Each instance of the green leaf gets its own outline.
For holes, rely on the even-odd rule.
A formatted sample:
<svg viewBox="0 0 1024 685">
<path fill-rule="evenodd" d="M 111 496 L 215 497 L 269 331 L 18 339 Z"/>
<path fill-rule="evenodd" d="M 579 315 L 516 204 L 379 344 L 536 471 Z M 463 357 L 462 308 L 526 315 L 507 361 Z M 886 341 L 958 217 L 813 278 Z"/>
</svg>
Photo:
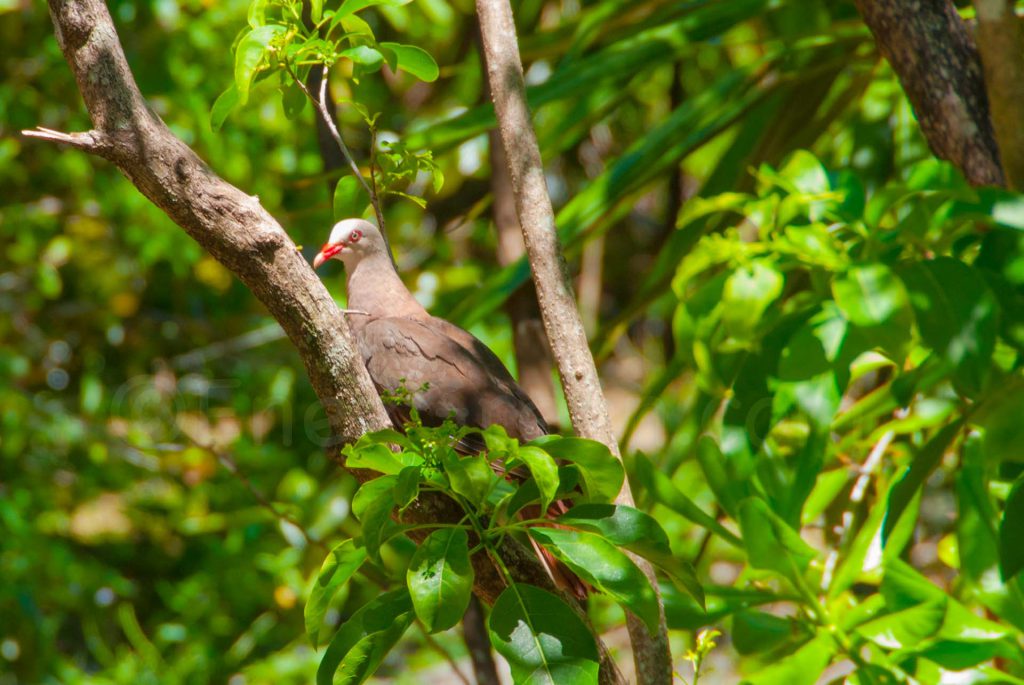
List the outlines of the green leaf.
<svg viewBox="0 0 1024 685">
<path fill-rule="evenodd" d="M 422 467 L 418 466 L 407 466 L 399 472 L 393 493 L 395 502 L 399 509 L 403 510 L 418 497 L 420 484 L 423 480 Z"/>
<path fill-rule="evenodd" d="M 323 14 L 323 0 L 310 0 L 310 10 L 312 21 L 317 24 L 321 21 Z"/>
<path fill-rule="evenodd" d="M 556 497 L 560 482 L 558 466 L 550 455 L 542 449 L 532 446 L 522 446 L 516 452 L 516 458 L 523 461 L 529 470 L 539 490 L 542 511 L 546 511 L 551 503 Z"/>
<path fill-rule="evenodd" d="M 335 188 L 333 202 L 334 219 L 338 220 L 361 217 L 369 205 L 370 201 L 369 195 L 362 183 L 353 176 L 349 175 L 341 178 Z"/>
<path fill-rule="evenodd" d="M 946 598 L 939 599 L 889 614 L 861 625 L 856 629 L 859 634 L 881 646 L 890 649 L 900 649 L 908 647 L 914 647 L 938 634 L 946 615 Z"/>
<path fill-rule="evenodd" d="M 634 456 L 633 465 L 636 478 L 653 496 L 658 503 L 679 514 L 693 523 L 714 533 L 733 546 L 742 547 L 742 541 L 699 506 L 676 486 L 668 476 L 660 471 L 645 455 L 638 453 Z M 713 439 L 708 436 L 703 436 L 698 444 L 698 452 L 702 449 L 718 449 Z M 724 460 L 719 450 L 716 454 L 708 458 Z"/>
<path fill-rule="evenodd" d="M 999 530 L 1000 570 L 1004 582 L 1009 583 L 1024 567 L 1024 475 L 1017 479 L 1006 501 Z"/>
<path fill-rule="evenodd" d="M 282 94 L 282 104 L 286 119 L 293 120 L 301 114 L 304 109 L 307 102 L 307 96 L 296 83 L 291 83 L 281 88 Z"/>
<path fill-rule="evenodd" d="M 314 582 L 304 609 L 305 628 L 314 648 L 319 647 L 319 637 L 325 613 L 334 595 L 352 576 L 367 558 L 366 549 L 355 545 L 354 540 L 347 540 L 331 550 L 324 562 Z"/>
<path fill-rule="evenodd" d="M 722 322 L 730 335 L 740 340 L 747 340 L 753 335 L 766 310 L 778 297 L 782 292 L 784 281 L 782 274 L 767 260 L 757 260 L 736 270 L 727 278 L 723 292 L 722 311 Z"/>
<path fill-rule="evenodd" d="M 398 68 L 404 70 L 422 81 L 429 82 L 435 81 L 439 75 L 439 68 L 431 55 L 419 47 L 391 42 L 383 42 L 379 45 L 384 51 L 386 56 L 390 52 Z"/>
<path fill-rule="evenodd" d="M 667 573 L 673 581 L 703 606 L 705 600 L 702 588 L 691 565 L 672 556 L 667 534 L 653 517 L 630 506 L 598 503 L 585 503 L 572 507 L 568 512 L 555 519 L 559 524 L 599 534 L 607 541 L 647 559 Z"/>
<path fill-rule="evenodd" d="M 466 531 L 460 528 L 442 528 L 430 534 L 418 547 L 410 562 L 406 578 L 409 591 L 416 614 L 430 633 L 449 629 L 462 619 L 470 600 L 474 576 L 468 549 L 468 537 Z"/>
<path fill-rule="evenodd" d="M 489 493 L 498 477 L 490 467 L 486 459 L 482 456 L 472 456 L 461 458 L 453 451 L 449 450 L 442 455 L 442 463 L 452 488 L 457 493 L 468 499 L 470 503 L 479 508 L 486 500 Z"/>
<path fill-rule="evenodd" d="M 273 39 L 287 31 L 286 26 L 276 25 L 261 25 L 245 34 L 236 47 L 234 75 L 239 104 L 244 105 L 248 100 L 251 83 L 257 69 L 264 57 L 267 48 Z"/>
<path fill-rule="evenodd" d="M 571 462 L 579 468 L 585 493 L 591 501 L 611 502 L 619 495 L 625 476 L 622 464 L 603 443 L 592 440 L 580 438 L 563 438 L 556 436 L 545 436 L 530 443 L 539 447 L 555 458 Z"/>
<path fill-rule="evenodd" d="M 344 57 L 359 65 L 363 66 L 371 70 L 375 70 L 383 64 L 384 58 L 380 51 L 369 46 L 360 45 L 339 52 L 337 57 Z"/>
<path fill-rule="evenodd" d="M 344 0 L 336 14 L 340 18 L 352 14 L 368 7 L 381 5 L 393 7 L 398 7 L 406 4 L 412 0 Z"/>
<path fill-rule="evenodd" d="M 900 269 L 899 274 L 906 285 L 922 338 L 927 345 L 944 357 L 954 368 L 954 378 L 962 392 L 973 395 L 980 391 L 988 375 L 998 329 L 997 316 L 999 306 L 984 280 L 976 270 L 953 258 L 941 257 L 934 260 L 909 264 Z"/>
<path fill-rule="evenodd" d="M 363 682 L 373 674 L 384 658 L 413 621 L 414 617 L 408 592 L 403 588 L 385 594 L 371 601 L 360 609 L 340 627 L 323 656 L 317 672 L 316 685 L 355 685 Z"/>
<path fill-rule="evenodd" d="M 236 86 L 233 84 L 218 96 L 211 109 L 210 114 L 210 121 L 211 129 L 215 132 L 219 131 L 227 117 L 240 104 L 240 96 Z"/>
<path fill-rule="evenodd" d="M 816 555 L 815 551 L 804 542 L 799 534 L 774 513 L 763 500 L 752 496 L 739 504 L 739 521 L 750 564 L 756 568 L 776 571 L 794 582 Z"/>
<path fill-rule="evenodd" d="M 965 420 L 961 419 L 945 426 L 928 441 L 915 456 L 910 466 L 902 477 L 890 490 L 885 517 L 882 528 L 883 545 L 886 544 L 900 517 L 923 483 L 939 464 L 943 456 L 963 426 Z"/>
<path fill-rule="evenodd" d="M 888 266 L 879 263 L 854 266 L 833 281 L 832 290 L 836 303 L 847 319 L 859 326 L 870 327 L 883 325 L 901 314 L 909 315 L 909 301 L 906 291 L 902 283 Z M 905 319 L 908 327 L 910 323 L 909 316 Z"/>
<path fill-rule="evenodd" d="M 810 637 L 802 623 L 793 619 L 776 616 L 762 611 L 743 610 L 736 613 L 733 617 L 731 637 L 735 649 L 742 655 L 747 655 L 767 652 L 776 648 L 787 642 L 798 640 L 802 642 Z"/>
<path fill-rule="evenodd" d="M 581 619 L 561 598 L 534 586 L 517 583 L 506 588 L 495 603 L 488 619 L 488 631 L 492 645 L 508 662 L 516 685 L 590 685 L 598 682 L 598 652 L 593 636 Z"/>
<path fill-rule="evenodd" d="M 832 639 L 825 634 L 821 634 L 793 653 L 773 662 L 765 668 L 742 682 L 752 685 L 814 685 L 837 652 L 837 647 Z"/>
<path fill-rule="evenodd" d="M 399 456 L 384 444 L 365 442 L 361 440 L 354 445 L 347 445 L 342 448 L 342 454 L 345 458 L 345 467 L 355 469 L 367 469 L 388 475 L 396 475 L 408 465 L 402 462 Z"/>
<path fill-rule="evenodd" d="M 396 505 L 394 497 L 394 488 L 397 482 L 397 476 L 383 476 L 363 484 L 354 496 L 352 506 L 353 512 L 359 519 L 362 526 L 364 544 L 368 554 L 373 559 L 380 562 L 380 546 L 397 525 L 391 518 L 391 513 Z"/>
<path fill-rule="evenodd" d="M 659 617 L 658 600 L 647 578 L 631 559 L 610 542 L 599 535 L 585 532 L 541 527 L 530 527 L 529 535 L 544 546 L 582 578 L 617 601 L 625 609 L 635 614 L 645 622 L 653 635 L 657 632 Z"/>
</svg>

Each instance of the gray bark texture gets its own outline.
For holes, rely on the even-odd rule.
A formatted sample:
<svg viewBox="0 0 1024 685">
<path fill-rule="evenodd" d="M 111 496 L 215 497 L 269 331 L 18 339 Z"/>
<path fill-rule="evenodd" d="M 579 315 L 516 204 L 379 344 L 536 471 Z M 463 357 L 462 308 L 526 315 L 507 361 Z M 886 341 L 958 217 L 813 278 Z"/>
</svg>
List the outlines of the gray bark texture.
<svg viewBox="0 0 1024 685">
<path fill-rule="evenodd" d="M 343 314 L 283 228 L 260 204 L 258 197 L 250 196 L 220 178 L 148 108 L 134 80 L 104 0 L 48 0 L 57 40 L 74 74 L 95 129 L 79 133 L 64 133 L 41 128 L 23 133 L 30 137 L 67 145 L 109 159 L 149 199 L 235 275 L 256 295 L 289 336 L 305 365 L 313 387 L 325 409 L 334 437 L 328 451 L 337 461 L 340 444 L 353 441 L 366 432 L 392 426 L 353 341 Z M 499 551 L 515 580 L 559 593 L 531 550 L 506 537 Z M 422 495 L 403 514 L 403 523 L 458 522 L 465 514 L 458 505 L 446 496 Z M 504 580 L 485 552 L 473 556 L 475 576 L 474 592 L 483 601 L 491 605 L 505 588 Z M 352 474 L 362 482 L 376 474 L 357 470 Z M 597 640 L 604 661 L 611 661 L 605 646 Z M 570 605 L 583 612 L 571 596 L 562 593 Z"/>
<path fill-rule="evenodd" d="M 920 126 L 933 153 L 957 166 L 972 185 L 1003 185 L 1004 179 L 982 74 L 982 67 L 974 41 L 950 0 L 855 0 L 856 6 L 873 35 L 880 51 L 890 63 L 910 101 Z"/>
<path fill-rule="evenodd" d="M 579 313 L 557 236 L 553 210 L 548 193 L 538 145 L 526 101 L 524 77 L 510 0 L 476 0 L 489 83 L 521 227 L 544 324 L 559 371 L 572 423 L 577 434 L 604 443 L 617 456 L 619 451 L 594 361 Z M 660 618 L 658 634 L 652 635 L 638 617 L 627 611 L 627 624 L 633 649 L 637 680 L 641 685 L 672 683 L 672 663 L 664 614 L 659 602 Z M 626 480 L 617 501 L 632 506 L 633 499 Z M 637 563 L 657 588 L 653 568 L 642 559 L 634 558 Z M 602 664 L 602 679 L 613 677 Z"/>
</svg>

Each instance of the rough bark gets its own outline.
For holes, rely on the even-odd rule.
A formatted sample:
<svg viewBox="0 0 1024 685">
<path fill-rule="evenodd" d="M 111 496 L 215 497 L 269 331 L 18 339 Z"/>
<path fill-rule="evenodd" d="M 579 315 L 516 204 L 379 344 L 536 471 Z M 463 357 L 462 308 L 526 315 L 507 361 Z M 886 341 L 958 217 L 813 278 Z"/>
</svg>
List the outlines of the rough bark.
<svg viewBox="0 0 1024 685">
<path fill-rule="evenodd" d="M 23 132 L 28 136 L 63 144 L 109 159 L 146 196 L 220 262 L 238 276 L 267 308 L 295 345 L 327 416 L 332 434 L 328 447 L 331 457 L 338 459 L 338 446 L 368 432 L 392 425 L 355 347 L 342 312 L 284 230 L 254 196 L 250 196 L 220 178 L 148 108 L 134 80 L 104 0 L 48 0 L 57 40 L 74 74 L 95 129 L 77 134 L 41 129 Z M 559 592 L 531 551 L 507 536 L 498 551 L 516 581 L 530 583 L 552 592 Z M 440 495 L 423 495 L 402 513 L 407 523 L 458 522 L 465 514 L 453 500 Z M 473 592 L 491 605 L 505 588 L 504 579 L 483 551 L 472 558 L 476 578 Z M 604 644 L 598 640 L 603 662 L 613 663 Z M 358 470 L 351 473 L 362 481 L 376 474 Z M 565 595 L 567 602 L 583 613 L 572 597 Z M 418 531 L 421 540 L 429 531 Z"/>
<path fill-rule="evenodd" d="M 918 121 L 934 155 L 956 165 L 972 185 L 1002 185 L 1004 181 L 977 49 L 964 23 L 950 0 L 921 0 L 911 3 L 900 0 L 855 0 L 858 9 L 872 33 L 881 52 L 890 63 L 910 101 Z"/>
<path fill-rule="evenodd" d="M 534 402 L 549 425 L 558 424 L 558 414 L 551 371 L 553 360 L 532 284 L 523 284 L 509 298 L 505 307 L 511 323 L 519 383 Z M 497 235 L 497 261 L 504 267 L 517 262 L 525 253 L 525 246 L 516 213 L 515 203 L 504 152 L 497 131 L 491 131 L 489 135 L 493 213 Z"/>
<path fill-rule="evenodd" d="M 985 81 L 991 112 L 991 117 L 1007 183 L 1014 190 L 1024 190 L 1024 28 L 1019 17 L 1015 13 L 1015 2 L 1011 0 L 974 0 L 977 16 L 977 41 L 984 69 Z"/>
<path fill-rule="evenodd" d="M 476 4 L 483 42 L 485 61 L 502 144 L 507 160 L 517 211 L 545 327 L 559 371 L 572 423 L 577 434 L 605 443 L 615 455 L 619 452 L 595 365 L 575 301 L 570 280 L 557 237 L 553 210 L 547 190 L 539 149 L 526 101 L 524 79 L 510 0 L 477 0 Z M 651 635 L 641 620 L 627 611 L 627 620 L 639 684 L 671 683 L 672 666 L 664 614 L 662 608 L 658 634 Z M 627 480 L 617 501 L 624 504 L 633 504 Z M 648 563 L 636 560 L 653 583 L 655 573 Z"/>
</svg>

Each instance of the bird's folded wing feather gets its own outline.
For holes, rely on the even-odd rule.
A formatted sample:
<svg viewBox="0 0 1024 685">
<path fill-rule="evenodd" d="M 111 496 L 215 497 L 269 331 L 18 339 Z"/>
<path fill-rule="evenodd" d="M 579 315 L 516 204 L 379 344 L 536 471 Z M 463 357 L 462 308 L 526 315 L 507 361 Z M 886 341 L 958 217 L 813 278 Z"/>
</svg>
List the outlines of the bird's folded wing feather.
<svg viewBox="0 0 1024 685">
<path fill-rule="evenodd" d="M 426 424 L 437 424 L 450 417 L 459 425 L 484 428 L 493 424 L 503 425 L 512 437 L 528 440 L 544 433 L 543 421 L 533 404 L 512 381 L 517 392 L 510 392 L 506 380 L 449 334 L 449 330 L 431 320 L 400 317 L 379 317 L 360 322 L 354 327 L 365 364 L 377 387 L 391 394 L 404 388 L 412 395 L 414 405 Z"/>
</svg>

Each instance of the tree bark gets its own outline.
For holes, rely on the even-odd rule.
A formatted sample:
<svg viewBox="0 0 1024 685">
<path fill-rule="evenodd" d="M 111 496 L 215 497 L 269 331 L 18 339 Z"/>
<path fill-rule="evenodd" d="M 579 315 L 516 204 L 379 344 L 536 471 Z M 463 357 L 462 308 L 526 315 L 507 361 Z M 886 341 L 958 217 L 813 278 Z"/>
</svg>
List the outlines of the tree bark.
<svg viewBox="0 0 1024 685">
<path fill-rule="evenodd" d="M 526 102 L 524 80 L 510 0 L 477 0 L 476 4 L 483 42 L 485 61 L 500 134 L 515 197 L 515 203 L 545 327 L 559 371 L 572 423 L 578 435 L 603 442 L 615 455 L 619 452 L 595 365 L 575 301 L 570 280 L 558 241 L 553 210 L 547 190 L 539 149 Z M 627 625 L 632 643 L 638 681 L 642 684 L 671 683 L 672 667 L 663 608 L 659 598 L 660 623 L 657 635 L 651 635 L 638 617 L 627 611 Z M 657 585 L 652 567 L 641 559 L 634 559 L 651 580 L 657 593 Z M 627 479 L 617 500 L 625 505 L 633 503 Z"/>
<path fill-rule="evenodd" d="M 72 70 L 95 128 L 82 133 L 64 133 L 43 128 L 22 132 L 27 136 L 68 145 L 110 160 L 147 197 L 221 263 L 242 280 L 278 322 L 296 347 L 328 418 L 332 436 L 327 445 L 330 456 L 338 461 L 340 444 L 353 441 L 366 432 L 392 426 L 351 337 L 343 313 L 282 227 L 261 205 L 258 197 L 250 196 L 220 178 L 148 108 L 130 70 L 108 9 L 102 0 L 48 0 L 60 48 Z M 498 551 L 516 581 L 533 584 L 551 592 L 559 592 L 531 551 L 507 536 Z M 461 521 L 465 514 L 451 498 L 424 492 L 403 514 L 404 523 L 449 523 Z M 491 605 L 505 588 L 505 581 L 485 552 L 478 552 L 472 560 L 475 573 L 474 594 Z M 603 642 L 597 640 L 603 663 L 613 663 Z M 351 473 L 362 482 L 376 474 L 361 469 Z M 562 593 L 568 603 L 587 618 L 572 597 Z"/>
<path fill-rule="evenodd" d="M 553 360 L 532 284 L 523 284 L 509 298 L 505 307 L 511 322 L 519 382 L 550 426 L 558 423 L 558 413 L 551 374 Z M 525 253 L 525 246 L 516 213 L 514 196 L 504 153 L 498 133 L 492 130 L 489 135 L 493 213 L 497 235 L 497 261 L 503 267 L 517 262 Z"/>
<path fill-rule="evenodd" d="M 922 0 L 912 3 L 901 0 L 854 0 L 862 16 L 874 36 L 880 51 L 890 63 L 910 101 L 921 128 L 933 153 L 957 166 L 972 185 L 1002 185 L 1004 181 L 977 49 L 964 23 L 950 0 Z"/>
<path fill-rule="evenodd" d="M 1008 187 L 1018 191 L 1024 189 L 1024 30 L 1020 19 L 1015 13 L 1015 2 L 1011 0 L 974 0 L 977 16 L 977 34 L 979 50 L 984 68 L 985 81 L 998 148 Z"/>
</svg>

